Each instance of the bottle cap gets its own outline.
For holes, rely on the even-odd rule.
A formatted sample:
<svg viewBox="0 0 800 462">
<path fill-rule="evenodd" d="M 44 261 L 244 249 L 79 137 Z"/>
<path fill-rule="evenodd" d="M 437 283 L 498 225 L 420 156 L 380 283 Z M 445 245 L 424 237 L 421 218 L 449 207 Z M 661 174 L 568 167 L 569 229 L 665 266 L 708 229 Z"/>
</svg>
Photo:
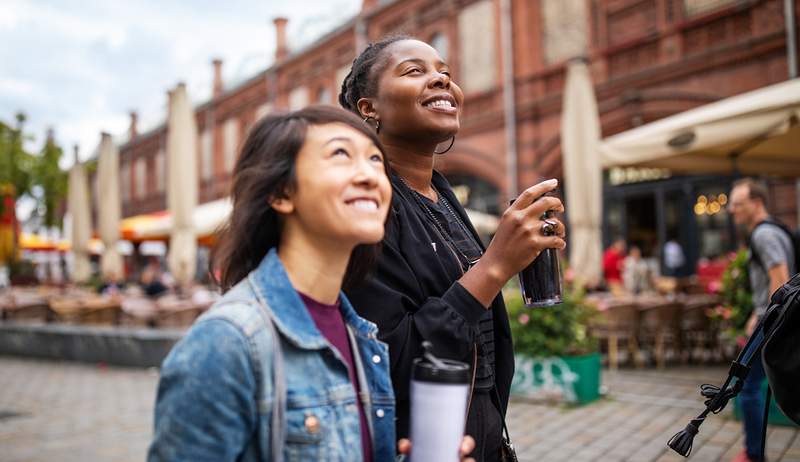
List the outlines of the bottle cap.
<svg viewBox="0 0 800 462">
<path fill-rule="evenodd" d="M 470 380 L 470 365 L 459 361 L 438 358 L 432 352 L 432 344 L 426 340 L 422 345 L 425 351 L 423 357 L 414 359 L 412 373 L 412 379 L 416 381 L 441 383 L 462 384 L 468 384 Z"/>
</svg>

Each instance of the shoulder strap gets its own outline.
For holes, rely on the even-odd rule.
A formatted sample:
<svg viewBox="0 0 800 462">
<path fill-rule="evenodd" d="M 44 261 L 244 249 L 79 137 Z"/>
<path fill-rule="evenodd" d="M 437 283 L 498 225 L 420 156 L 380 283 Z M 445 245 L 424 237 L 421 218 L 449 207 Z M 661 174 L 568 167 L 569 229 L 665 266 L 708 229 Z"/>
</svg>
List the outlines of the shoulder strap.
<svg viewBox="0 0 800 462">
<path fill-rule="evenodd" d="M 280 338 L 270 314 L 270 310 L 265 301 L 259 299 L 258 303 L 260 307 L 258 311 L 271 335 L 273 344 L 273 380 L 274 396 L 272 410 L 270 431 L 271 439 L 271 461 L 276 462 L 281 462 L 283 459 L 283 450 L 286 434 L 287 425 L 286 416 L 287 388 L 284 367 L 284 363 Z"/>
<path fill-rule="evenodd" d="M 799 249 L 795 248 L 796 240 L 794 233 L 783 223 L 769 216 L 768 218 L 757 223 L 750 235 L 750 238 L 748 242 L 748 246 L 750 250 L 751 258 L 758 265 L 763 267 L 760 257 L 756 249 L 752 244 L 752 238 L 756 230 L 761 226 L 765 224 L 769 224 L 774 226 L 781 230 L 789 239 L 792 249 L 792 258 L 797 259 Z M 800 270 L 800 268 L 795 268 L 795 270 Z"/>
<path fill-rule="evenodd" d="M 760 460 L 765 460 L 767 431 L 769 414 L 771 395 L 771 388 L 768 384 L 767 388 L 765 400 L 765 404 L 763 416 L 763 421 L 761 435 L 762 437 L 760 449 Z"/>
</svg>

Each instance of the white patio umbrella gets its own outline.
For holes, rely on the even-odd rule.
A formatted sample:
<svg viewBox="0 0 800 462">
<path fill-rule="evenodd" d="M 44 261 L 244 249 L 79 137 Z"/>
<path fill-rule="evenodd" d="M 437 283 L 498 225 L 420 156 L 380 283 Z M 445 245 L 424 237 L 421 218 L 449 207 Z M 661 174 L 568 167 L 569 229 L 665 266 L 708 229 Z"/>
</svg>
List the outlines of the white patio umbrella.
<svg viewBox="0 0 800 462">
<path fill-rule="evenodd" d="M 623 166 L 634 166 L 666 168 L 676 172 L 691 173 L 717 173 L 728 174 L 734 172 L 759 175 L 765 174 L 793 177 L 800 176 L 800 83 L 800 79 L 796 78 L 724 99 L 646 124 L 602 140 L 599 147 L 604 167 Z"/>
<path fill-rule="evenodd" d="M 573 60 L 568 64 L 561 123 L 561 143 L 566 199 L 566 207 L 569 227 L 570 257 L 570 266 L 574 273 L 576 282 L 580 285 L 595 285 L 600 282 L 602 261 L 601 225 L 602 205 L 602 172 L 597 146 L 600 139 L 600 126 L 597 105 L 588 66 L 584 60 Z"/>
<path fill-rule="evenodd" d="M 86 282 L 91 276 L 91 268 L 89 258 L 89 242 L 91 235 L 91 223 L 88 181 L 85 171 L 78 157 L 78 147 L 75 145 L 74 158 L 74 164 L 69 173 L 68 208 L 72 216 L 71 247 L 73 259 L 72 281 L 79 283 Z"/>
<path fill-rule="evenodd" d="M 167 162 L 168 178 L 167 201 L 172 220 L 168 260 L 169 269 L 176 281 L 181 285 L 186 285 L 192 281 L 195 274 L 197 246 L 196 233 L 193 216 L 198 194 L 197 183 L 197 129 L 193 109 L 188 98 L 185 84 L 180 83 L 171 94 L 168 118 L 167 149 Z"/>
<path fill-rule="evenodd" d="M 104 279 L 116 279 L 122 277 L 122 259 L 117 247 L 120 235 L 121 200 L 119 186 L 119 154 L 110 134 L 102 132 L 100 145 L 97 175 L 98 213 L 99 232 L 104 248 L 101 258 L 101 272 Z"/>
</svg>

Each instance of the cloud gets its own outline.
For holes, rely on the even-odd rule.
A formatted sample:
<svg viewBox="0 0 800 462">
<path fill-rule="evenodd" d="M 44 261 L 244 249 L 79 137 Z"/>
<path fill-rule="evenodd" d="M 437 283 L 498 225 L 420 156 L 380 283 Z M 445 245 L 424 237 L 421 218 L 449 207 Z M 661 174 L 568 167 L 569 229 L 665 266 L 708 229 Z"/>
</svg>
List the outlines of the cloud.
<svg viewBox="0 0 800 462">
<path fill-rule="evenodd" d="M 97 146 L 100 130 L 123 136 L 127 128 L 129 110 L 136 109 L 140 114 L 140 128 L 145 130 L 163 122 L 166 106 L 166 90 L 180 81 L 186 81 L 193 103 L 199 103 L 210 97 L 212 76 L 211 59 L 216 56 L 224 59 L 224 79 L 227 85 L 244 80 L 270 64 L 274 53 L 274 32 L 271 20 L 277 15 L 289 16 L 290 44 L 304 46 L 358 12 L 362 0 L 270 0 L 232 0 L 221 2 L 208 0 L 113 2 L 81 0 L 4 0 L 3 12 L 0 19 L 0 56 L 0 120 L 11 121 L 16 111 L 23 110 L 28 116 L 27 131 L 37 137 L 30 149 L 38 152 L 46 127 L 55 127 L 57 140 L 69 152 L 73 143 L 81 144 L 82 158 L 86 158 Z"/>
</svg>

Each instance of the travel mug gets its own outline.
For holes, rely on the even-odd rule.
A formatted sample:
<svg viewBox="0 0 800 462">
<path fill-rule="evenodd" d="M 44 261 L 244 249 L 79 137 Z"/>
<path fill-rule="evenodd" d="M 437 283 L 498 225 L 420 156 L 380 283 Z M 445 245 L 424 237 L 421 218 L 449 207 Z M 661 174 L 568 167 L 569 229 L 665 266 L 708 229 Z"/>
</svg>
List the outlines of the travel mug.
<svg viewBox="0 0 800 462">
<path fill-rule="evenodd" d="M 527 307 L 544 307 L 556 305 L 562 303 L 562 278 L 557 249 L 549 248 L 543 250 L 528 266 L 519 273 L 519 279 L 523 300 Z M 543 227 L 543 235 L 553 235 L 556 231 L 551 227 Z M 554 211 L 547 211 L 541 218 L 546 220 L 554 216 Z M 544 195 L 552 195 L 555 193 L 551 192 Z"/>
<path fill-rule="evenodd" d="M 470 366 L 462 362 L 438 358 L 433 355 L 430 342 L 423 342 L 424 353 L 422 358 L 415 359 L 412 368 L 411 393 L 411 427 L 410 431 L 411 445 L 410 462 L 457 462 L 460 458 L 459 451 L 464 434 L 471 373 Z"/>
</svg>

